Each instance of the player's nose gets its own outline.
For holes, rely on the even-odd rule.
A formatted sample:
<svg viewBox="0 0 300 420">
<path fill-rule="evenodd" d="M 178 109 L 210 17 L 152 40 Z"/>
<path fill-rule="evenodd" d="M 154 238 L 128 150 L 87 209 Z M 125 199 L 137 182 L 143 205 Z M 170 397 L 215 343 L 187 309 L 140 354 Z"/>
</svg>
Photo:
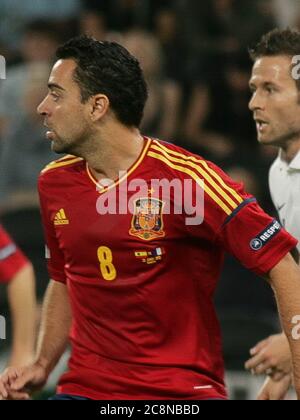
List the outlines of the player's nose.
<svg viewBox="0 0 300 420">
<path fill-rule="evenodd" d="M 45 115 L 49 114 L 49 112 L 47 108 L 47 104 L 46 101 L 47 97 L 45 97 L 43 101 L 38 105 L 37 109 L 37 113 L 41 115 Z"/>
<path fill-rule="evenodd" d="M 262 109 L 263 108 L 263 104 L 262 100 L 260 96 L 256 91 L 252 96 L 249 102 L 249 108 L 252 112 L 258 109 Z"/>
</svg>

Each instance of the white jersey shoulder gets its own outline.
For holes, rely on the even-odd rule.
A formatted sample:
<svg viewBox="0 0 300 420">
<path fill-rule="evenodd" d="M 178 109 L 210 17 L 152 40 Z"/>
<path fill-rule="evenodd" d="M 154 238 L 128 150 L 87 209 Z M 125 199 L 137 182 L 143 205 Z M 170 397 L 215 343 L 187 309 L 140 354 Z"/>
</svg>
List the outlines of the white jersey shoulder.
<svg viewBox="0 0 300 420">
<path fill-rule="evenodd" d="M 271 197 L 274 205 L 279 215 L 280 220 L 285 229 L 296 238 L 300 242 L 300 165 L 298 170 L 293 164 L 289 164 L 285 162 L 279 157 L 273 162 L 269 172 L 269 185 Z M 298 243 L 298 250 L 300 253 L 300 243 Z"/>
</svg>

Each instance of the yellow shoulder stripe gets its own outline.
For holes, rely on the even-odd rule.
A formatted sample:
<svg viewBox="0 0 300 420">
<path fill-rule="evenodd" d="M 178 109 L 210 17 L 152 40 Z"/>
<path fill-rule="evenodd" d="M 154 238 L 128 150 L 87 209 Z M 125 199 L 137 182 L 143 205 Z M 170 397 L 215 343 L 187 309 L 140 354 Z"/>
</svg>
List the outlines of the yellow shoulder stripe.
<svg viewBox="0 0 300 420">
<path fill-rule="evenodd" d="M 58 162 L 71 159 L 72 158 L 76 158 L 76 156 L 68 154 L 69 155 L 64 156 L 61 158 L 55 161 L 56 162 Z"/>
<path fill-rule="evenodd" d="M 61 167 L 70 165 L 72 164 L 84 160 L 81 158 L 75 158 L 70 160 L 64 161 L 56 161 L 52 162 L 45 167 L 42 171 L 41 173 L 44 173 L 48 171 L 49 170 Z"/>
<path fill-rule="evenodd" d="M 173 164 L 170 160 L 160 154 L 155 153 L 149 150 L 148 155 L 149 156 L 159 160 L 163 162 L 168 166 L 180 172 L 185 173 L 191 176 L 197 184 L 199 184 L 201 188 L 204 188 L 205 192 L 222 208 L 227 215 L 231 215 L 233 210 L 232 210 L 213 192 L 204 181 L 204 184 L 197 174 L 194 171 L 184 167 L 177 165 Z M 234 206 L 237 207 L 237 205 Z"/>
<path fill-rule="evenodd" d="M 242 197 L 232 188 L 228 186 L 220 176 L 220 175 L 215 172 L 212 168 L 210 168 L 205 160 L 197 159 L 196 157 L 192 156 L 188 156 L 170 149 L 166 147 L 162 144 L 155 140 L 154 139 L 154 143 L 161 149 L 165 151 L 170 155 L 172 155 L 180 157 L 188 161 L 192 161 L 203 166 L 210 174 L 215 180 L 219 182 L 219 184 L 235 198 L 240 204 L 244 201 Z M 152 147 L 156 147 L 154 145 L 153 143 Z"/>
<path fill-rule="evenodd" d="M 158 151 L 164 155 L 169 161 L 182 164 L 186 166 L 188 166 L 194 169 L 205 181 L 217 191 L 222 198 L 224 200 L 234 209 L 238 207 L 238 204 L 232 200 L 232 199 L 220 186 L 220 185 L 215 182 L 212 178 L 209 173 L 208 173 L 200 166 L 190 161 L 173 157 L 169 155 L 168 154 L 168 153 L 156 146 L 152 146 L 150 150 L 154 149 Z"/>
</svg>

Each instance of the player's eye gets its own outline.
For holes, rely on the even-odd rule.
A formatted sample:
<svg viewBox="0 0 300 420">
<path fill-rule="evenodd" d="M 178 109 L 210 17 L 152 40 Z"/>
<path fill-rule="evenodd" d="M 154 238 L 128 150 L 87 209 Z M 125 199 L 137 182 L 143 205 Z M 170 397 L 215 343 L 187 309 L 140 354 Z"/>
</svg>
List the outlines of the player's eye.
<svg viewBox="0 0 300 420">
<path fill-rule="evenodd" d="M 60 98 L 58 94 L 54 92 L 51 92 L 50 94 L 52 98 L 56 103 L 59 99 Z"/>
<path fill-rule="evenodd" d="M 271 94 L 275 92 L 275 91 L 274 87 L 271 86 L 267 86 L 266 89 L 267 93 L 270 93 Z"/>
</svg>

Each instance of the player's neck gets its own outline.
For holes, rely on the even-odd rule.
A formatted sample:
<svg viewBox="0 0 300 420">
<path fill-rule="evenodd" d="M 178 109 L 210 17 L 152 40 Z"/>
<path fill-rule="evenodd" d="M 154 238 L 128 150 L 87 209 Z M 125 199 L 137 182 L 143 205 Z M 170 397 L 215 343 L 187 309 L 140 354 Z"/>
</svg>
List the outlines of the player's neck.
<svg viewBox="0 0 300 420">
<path fill-rule="evenodd" d="M 288 144 L 284 147 L 282 147 L 281 158 L 289 164 L 293 160 L 300 150 L 300 137 L 298 140 L 287 143 Z"/>
<path fill-rule="evenodd" d="M 93 146 L 82 156 L 87 162 L 91 171 L 96 179 L 106 178 L 114 180 L 118 178 L 120 171 L 127 171 L 136 161 L 139 157 L 144 146 L 143 138 L 137 128 L 128 128 L 121 125 L 113 125 L 106 128 L 97 134 L 95 136 L 92 142 Z"/>
</svg>

